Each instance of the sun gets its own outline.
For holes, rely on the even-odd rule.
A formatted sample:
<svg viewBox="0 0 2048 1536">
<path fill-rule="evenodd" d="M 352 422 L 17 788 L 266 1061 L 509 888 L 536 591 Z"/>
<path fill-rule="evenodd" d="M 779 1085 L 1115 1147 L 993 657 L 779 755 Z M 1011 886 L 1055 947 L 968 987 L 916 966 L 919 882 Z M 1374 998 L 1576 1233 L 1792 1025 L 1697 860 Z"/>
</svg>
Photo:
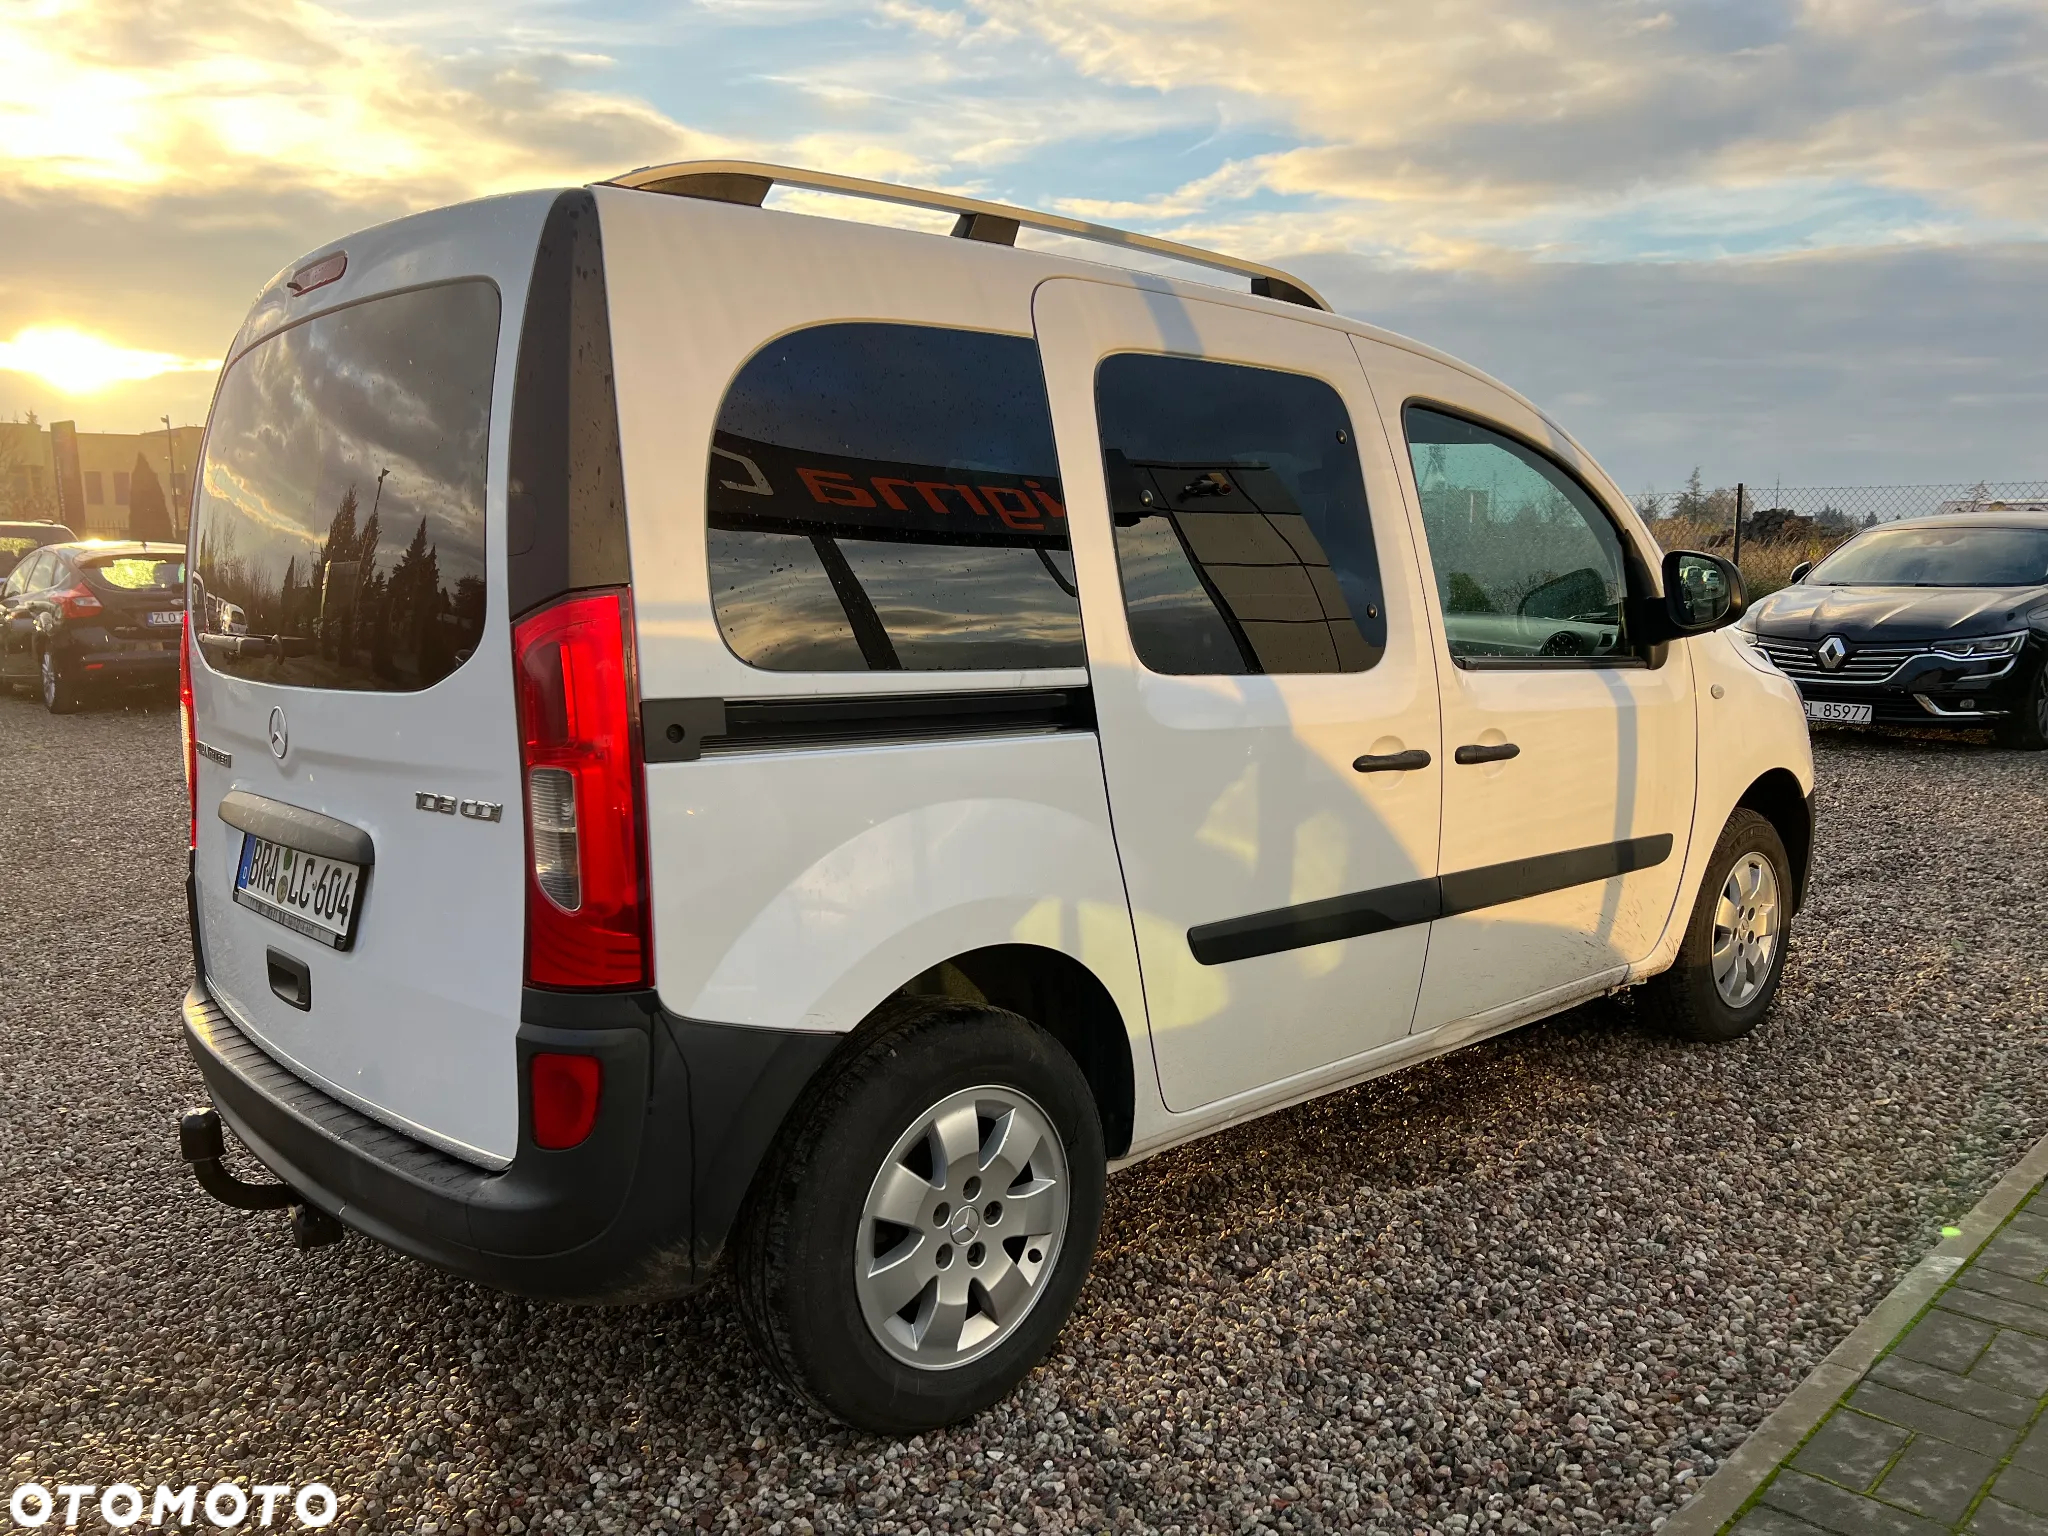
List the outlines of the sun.
<svg viewBox="0 0 2048 1536">
<path fill-rule="evenodd" d="M 0 341 L 0 369 L 36 376 L 68 395 L 92 394 L 117 383 L 132 382 L 177 372 L 207 372 L 218 368 L 219 360 L 193 359 L 167 353 L 125 347 L 104 338 L 66 326 L 31 326 L 18 331 L 11 341 Z"/>
</svg>

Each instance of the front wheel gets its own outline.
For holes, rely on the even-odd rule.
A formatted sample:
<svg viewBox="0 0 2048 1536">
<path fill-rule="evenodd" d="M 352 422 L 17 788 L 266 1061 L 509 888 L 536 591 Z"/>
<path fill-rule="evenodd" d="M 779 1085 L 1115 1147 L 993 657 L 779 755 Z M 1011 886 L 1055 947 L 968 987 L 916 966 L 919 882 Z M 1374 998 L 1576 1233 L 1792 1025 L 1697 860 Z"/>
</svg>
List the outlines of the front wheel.
<svg viewBox="0 0 2048 1536">
<path fill-rule="evenodd" d="M 1782 975 L 1794 888 L 1789 861 L 1776 829 L 1762 814 L 1739 808 L 1730 818 L 1717 842 L 1674 965 L 1642 987 L 1643 1012 L 1658 1026 L 1683 1039 L 1706 1042 L 1727 1042 L 1751 1034 L 1772 1003 Z"/>
<path fill-rule="evenodd" d="M 740 1310 L 759 1351 L 785 1384 L 822 1411 L 857 1428 L 902 1436 L 967 1418 L 1010 1392 L 1051 1346 L 1086 1277 L 1101 1217 L 1105 1159 L 1099 1116 L 1086 1081 L 1067 1050 L 1027 1020 L 1001 1010 L 955 1003 L 910 1002 L 865 1031 L 792 1113 L 742 1216 L 734 1251 Z"/>
<path fill-rule="evenodd" d="M 2000 745 L 2011 749 L 2039 751 L 2048 748 L 2048 661 L 2037 671 L 2033 682 L 2010 716 L 1997 727 L 1996 736 Z"/>
</svg>

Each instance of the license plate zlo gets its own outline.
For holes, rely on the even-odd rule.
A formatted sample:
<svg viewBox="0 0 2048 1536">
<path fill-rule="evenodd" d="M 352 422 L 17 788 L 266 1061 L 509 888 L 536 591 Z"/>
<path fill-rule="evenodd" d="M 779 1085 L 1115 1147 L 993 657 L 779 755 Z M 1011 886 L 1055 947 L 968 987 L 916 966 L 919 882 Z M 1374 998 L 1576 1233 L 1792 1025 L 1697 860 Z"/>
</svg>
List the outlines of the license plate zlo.
<svg viewBox="0 0 2048 1536">
<path fill-rule="evenodd" d="M 236 902 L 294 931 L 341 951 L 352 944 L 358 907 L 361 866 L 307 853 L 246 833 L 233 891 Z"/>
</svg>

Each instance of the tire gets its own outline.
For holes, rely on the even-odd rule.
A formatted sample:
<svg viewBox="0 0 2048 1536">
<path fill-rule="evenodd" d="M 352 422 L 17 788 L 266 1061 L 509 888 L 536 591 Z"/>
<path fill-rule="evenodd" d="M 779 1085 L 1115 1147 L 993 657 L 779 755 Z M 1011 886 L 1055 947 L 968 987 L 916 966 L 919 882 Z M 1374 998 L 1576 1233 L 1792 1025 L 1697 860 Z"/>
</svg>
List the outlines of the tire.
<svg viewBox="0 0 2048 1536">
<path fill-rule="evenodd" d="M 55 652 L 45 648 L 39 654 L 40 695 L 49 714 L 73 714 L 83 707 L 83 690 Z"/>
<path fill-rule="evenodd" d="M 1716 843 L 1674 966 L 1645 984 L 1640 995 L 1641 1010 L 1652 1024 L 1679 1038 L 1701 1042 L 1729 1042 L 1750 1034 L 1771 1006 L 1781 979 L 1789 937 L 1789 906 L 1794 890 L 1789 859 L 1775 827 L 1762 814 L 1739 808 L 1730 818 Z M 1735 917 L 1733 963 L 1724 970 L 1717 967 L 1716 936 L 1730 933 L 1724 899 Z M 1743 914 L 1761 911 L 1770 901 L 1768 954 L 1743 936 L 1755 934 L 1758 922 Z M 1759 867 L 1767 872 L 1768 879 L 1753 879 Z"/>
<path fill-rule="evenodd" d="M 734 1258 L 740 1312 L 761 1356 L 788 1387 L 822 1412 L 863 1431 L 905 1436 L 958 1422 L 1006 1396 L 1048 1351 L 1076 1299 L 1091 1262 L 1101 1216 L 1106 1161 L 1098 1112 L 1086 1080 L 1067 1051 L 1029 1021 L 1002 1010 L 961 1003 L 905 999 L 868 1024 L 793 1110 L 755 1183 L 735 1235 Z M 1005 1137 L 1038 1140 L 1010 1180 Z M 1000 1193 L 969 1187 L 983 1172 L 1006 1181 Z M 975 1288 L 985 1280 L 1007 1295 L 1003 1306 Z M 950 1157 L 939 1138 L 941 1120 L 954 1131 Z M 878 1207 L 906 1218 L 900 1225 L 877 1216 Z M 971 1142 L 961 1110 L 975 1110 Z"/>
<path fill-rule="evenodd" d="M 2034 751 L 2048 749 L 2048 661 L 2036 673 L 2032 686 L 2015 707 L 2013 715 L 1998 725 L 1995 734 L 1999 745 L 2008 749 Z"/>
</svg>

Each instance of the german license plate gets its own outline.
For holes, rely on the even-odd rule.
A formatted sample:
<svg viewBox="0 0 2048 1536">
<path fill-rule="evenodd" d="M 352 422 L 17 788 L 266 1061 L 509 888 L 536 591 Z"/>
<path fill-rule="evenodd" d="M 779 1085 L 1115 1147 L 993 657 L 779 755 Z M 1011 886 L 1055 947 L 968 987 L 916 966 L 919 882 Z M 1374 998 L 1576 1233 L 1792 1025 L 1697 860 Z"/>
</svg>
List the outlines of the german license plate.
<svg viewBox="0 0 2048 1536">
<path fill-rule="evenodd" d="M 146 624 L 151 627 L 176 627 L 181 624 L 183 617 L 182 611 L 153 611 L 146 614 Z"/>
<path fill-rule="evenodd" d="M 1812 722 L 1863 725 L 1873 723 L 1873 708 L 1872 704 L 1829 701 L 1807 700 L 1805 704 L 1806 717 Z"/>
<path fill-rule="evenodd" d="M 246 833 L 234 887 L 234 901 L 294 931 L 341 951 L 351 947 L 362 871 L 359 865 L 306 853 Z"/>
</svg>

